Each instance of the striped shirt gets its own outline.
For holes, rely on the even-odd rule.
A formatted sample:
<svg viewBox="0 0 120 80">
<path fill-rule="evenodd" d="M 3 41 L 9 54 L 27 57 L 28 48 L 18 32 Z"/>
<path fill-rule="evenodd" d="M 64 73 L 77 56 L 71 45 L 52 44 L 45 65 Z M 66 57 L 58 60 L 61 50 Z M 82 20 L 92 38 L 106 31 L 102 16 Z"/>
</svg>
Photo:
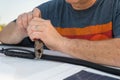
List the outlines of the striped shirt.
<svg viewBox="0 0 120 80">
<path fill-rule="evenodd" d="M 43 19 L 50 20 L 52 24 L 56 29 L 62 36 L 74 39 L 79 39 L 96 40 L 102 40 L 114 38 L 119 38 L 120 36 L 120 0 L 96 0 L 95 4 L 89 8 L 85 10 L 74 10 L 71 5 L 64 0 L 52 0 L 36 7 L 39 9 L 40 9 L 41 13 Z M 22 42 L 23 44 L 32 45 L 30 41 L 31 40 L 26 39 Z"/>
<path fill-rule="evenodd" d="M 120 0 L 96 0 L 95 4 L 91 7 L 85 10 L 74 10 L 71 5 L 64 0 L 53 0 L 36 7 L 39 8 L 41 11 L 42 17 L 43 19 L 47 19 L 51 20 L 51 21 L 53 25 L 56 29 L 61 35 L 66 37 L 71 38 L 94 40 L 98 40 L 109 39 L 115 37 L 119 37 L 120 35 L 120 16 Z"/>
</svg>

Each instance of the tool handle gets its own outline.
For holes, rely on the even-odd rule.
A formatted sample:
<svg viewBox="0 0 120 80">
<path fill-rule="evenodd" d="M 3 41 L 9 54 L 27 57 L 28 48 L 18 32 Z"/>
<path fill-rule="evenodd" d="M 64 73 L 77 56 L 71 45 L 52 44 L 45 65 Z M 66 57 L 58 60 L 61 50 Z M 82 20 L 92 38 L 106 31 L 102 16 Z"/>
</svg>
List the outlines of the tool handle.
<svg viewBox="0 0 120 80">
<path fill-rule="evenodd" d="M 35 55 L 36 59 L 40 59 L 42 57 L 43 51 L 43 42 L 40 40 L 35 40 L 34 51 L 35 51 Z"/>
</svg>

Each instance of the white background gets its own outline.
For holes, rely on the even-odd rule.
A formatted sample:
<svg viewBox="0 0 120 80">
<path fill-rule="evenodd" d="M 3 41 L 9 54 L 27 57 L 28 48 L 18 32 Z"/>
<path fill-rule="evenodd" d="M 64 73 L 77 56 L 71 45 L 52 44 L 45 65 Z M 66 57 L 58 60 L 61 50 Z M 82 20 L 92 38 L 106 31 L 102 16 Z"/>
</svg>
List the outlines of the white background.
<svg viewBox="0 0 120 80">
<path fill-rule="evenodd" d="M 6 24 L 15 19 L 15 17 L 16 19 L 18 15 L 25 12 L 31 11 L 32 9 L 40 4 L 41 4 L 45 2 L 49 0 L 0 0 L 0 24 Z"/>
</svg>

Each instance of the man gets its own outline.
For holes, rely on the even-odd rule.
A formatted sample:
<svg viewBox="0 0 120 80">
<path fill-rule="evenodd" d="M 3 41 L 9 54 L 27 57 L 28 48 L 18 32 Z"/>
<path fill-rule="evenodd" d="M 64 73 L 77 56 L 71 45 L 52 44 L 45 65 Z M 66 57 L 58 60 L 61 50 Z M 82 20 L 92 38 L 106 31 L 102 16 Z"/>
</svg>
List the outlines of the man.
<svg viewBox="0 0 120 80">
<path fill-rule="evenodd" d="M 96 63 L 109 65 L 116 66 L 120 67 L 120 30 L 120 1 L 118 0 L 53 0 L 39 6 L 36 8 L 31 12 L 25 13 L 19 16 L 16 21 L 9 23 L 3 30 L 0 34 L 0 40 L 2 43 L 11 44 L 17 44 L 21 42 L 24 38 L 29 37 L 33 41 L 36 39 L 41 39 L 44 43 L 49 49 L 58 51 L 71 55 L 76 58 L 78 58 Z M 30 41 L 27 38 L 27 42 L 25 39 L 26 42 L 23 41 L 24 44 L 26 44 Z"/>
</svg>

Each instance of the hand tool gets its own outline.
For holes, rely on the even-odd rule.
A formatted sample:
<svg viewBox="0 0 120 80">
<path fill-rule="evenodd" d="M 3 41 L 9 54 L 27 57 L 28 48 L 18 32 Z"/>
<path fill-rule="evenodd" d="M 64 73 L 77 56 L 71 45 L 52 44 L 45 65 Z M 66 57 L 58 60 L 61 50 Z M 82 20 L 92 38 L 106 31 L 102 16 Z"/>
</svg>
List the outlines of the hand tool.
<svg viewBox="0 0 120 80">
<path fill-rule="evenodd" d="M 35 59 L 40 59 L 43 53 L 43 42 L 40 40 L 35 40 L 34 48 L 35 54 Z"/>
</svg>

